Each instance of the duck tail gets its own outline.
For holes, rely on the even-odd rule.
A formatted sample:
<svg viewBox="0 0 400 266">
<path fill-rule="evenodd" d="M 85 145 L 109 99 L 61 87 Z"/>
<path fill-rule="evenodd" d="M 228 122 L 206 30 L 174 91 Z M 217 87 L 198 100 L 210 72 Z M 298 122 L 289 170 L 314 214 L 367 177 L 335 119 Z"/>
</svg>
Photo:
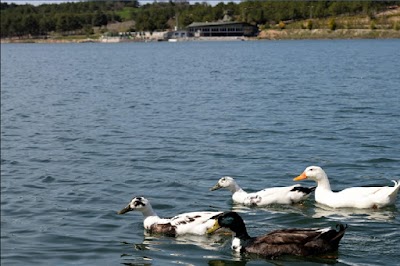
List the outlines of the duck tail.
<svg viewBox="0 0 400 266">
<path fill-rule="evenodd" d="M 330 252 L 338 250 L 340 240 L 341 240 L 344 235 L 346 230 L 349 227 L 346 225 L 340 224 L 336 224 L 336 228 L 324 228 L 320 235 L 319 235 L 312 241 L 309 242 L 313 244 L 311 245 L 306 244 L 309 246 L 315 245 L 313 246 L 324 247 L 324 252 Z"/>
<path fill-rule="evenodd" d="M 346 230 L 348 227 L 347 223 L 346 225 L 341 224 L 337 224 L 336 227 L 337 231 L 338 229 L 337 233 L 332 239 L 333 242 L 337 242 L 337 245 L 341 239 L 344 235 Z"/>
<path fill-rule="evenodd" d="M 393 180 L 392 181 L 394 184 L 393 191 L 388 195 L 391 200 L 392 202 L 396 196 L 400 188 L 400 180 L 397 181 Z"/>
<path fill-rule="evenodd" d="M 391 181 L 394 183 L 394 187 L 395 189 L 399 189 L 400 187 L 400 180 L 397 181 L 393 180 Z"/>
</svg>

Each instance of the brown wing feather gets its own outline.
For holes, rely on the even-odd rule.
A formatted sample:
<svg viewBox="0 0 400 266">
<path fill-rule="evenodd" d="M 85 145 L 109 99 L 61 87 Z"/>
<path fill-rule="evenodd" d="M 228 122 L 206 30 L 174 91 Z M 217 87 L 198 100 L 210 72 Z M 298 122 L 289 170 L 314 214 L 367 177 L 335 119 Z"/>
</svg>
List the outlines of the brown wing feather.
<svg viewBox="0 0 400 266">
<path fill-rule="evenodd" d="M 330 230 L 326 232 L 317 231 L 312 229 L 291 229 L 277 230 L 265 235 L 253 239 L 251 243 L 244 248 L 246 252 L 258 254 L 270 257 L 275 257 L 283 255 L 299 255 L 304 256 L 334 251 L 338 249 L 338 244 L 344 233 L 343 228 L 338 232 L 335 230 Z"/>
<path fill-rule="evenodd" d="M 253 242 L 256 243 L 263 243 L 261 242 L 272 244 L 298 244 L 307 242 L 310 239 L 317 237 L 321 233 L 310 229 L 285 229 L 283 230 L 278 230 L 271 232 L 266 235 L 255 238 L 257 239 Z"/>
<path fill-rule="evenodd" d="M 169 236 L 175 236 L 176 234 L 176 227 L 171 225 L 170 223 L 165 223 L 167 224 L 153 224 L 150 228 L 150 233 L 161 234 L 163 234 Z"/>
</svg>

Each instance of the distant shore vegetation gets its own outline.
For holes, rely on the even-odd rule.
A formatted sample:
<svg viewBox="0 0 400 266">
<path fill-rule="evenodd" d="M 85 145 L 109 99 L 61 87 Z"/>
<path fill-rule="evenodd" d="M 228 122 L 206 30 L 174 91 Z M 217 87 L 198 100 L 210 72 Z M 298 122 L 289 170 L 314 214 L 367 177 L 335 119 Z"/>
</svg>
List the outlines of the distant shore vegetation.
<svg viewBox="0 0 400 266">
<path fill-rule="evenodd" d="M 298 29 L 328 29 L 332 31 L 339 29 L 352 29 L 359 28 L 400 30 L 399 20 L 390 20 L 390 13 L 381 18 L 377 14 L 399 8 L 400 1 L 258 1 L 224 2 L 211 4 L 206 1 L 193 3 L 183 0 L 146 2 L 142 4 L 138 1 L 106 1 L 89 1 L 56 3 L 36 5 L 7 3 L 1 2 L 0 6 L 1 14 L 1 38 L 44 38 L 55 35 L 64 36 L 93 36 L 110 32 L 133 32 L 150 31 L 148 32 L 171 30 L 175 28 L 183 29 L 188 25 L 194 22 L 234 21 L 246 22 L 257 26 L 261 31 L 271 29 L 283 30 Z"/>
</svg>

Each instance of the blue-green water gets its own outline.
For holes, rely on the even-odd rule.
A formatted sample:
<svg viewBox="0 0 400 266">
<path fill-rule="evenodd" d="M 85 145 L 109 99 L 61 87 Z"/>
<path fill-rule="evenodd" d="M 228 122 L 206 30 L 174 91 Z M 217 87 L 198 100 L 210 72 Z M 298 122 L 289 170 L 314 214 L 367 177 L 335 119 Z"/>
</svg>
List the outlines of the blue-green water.
<svg viewBox="0 0 400 266">
<path fill-rule="evenodd" d="M 330 261 L 342 265 L 395 265 L 400 259 L 399 250 L 400 244 L 399 195 L 395 206 L 379 210 L 329 210 L 316 206 L 312 196 L 304 205 L 248 208 L 233 205 L 228 191 L 208 191 L 223 174 L 233 176 L 243 188 L 253 191 L 267 187 L 293 185 L 292 179 L 310 165 L 321 165 L 329 175 L 333 189 L 338 190 L 351 186 L 374 185 L 392 185 L 391 180 L 400 178 L 400 40 L 344 40 L 340 41 L 286 41 L 92 44 L 1 44 L 1 260 L 4 265 L 244 265 L 303 265 L 326 263 L 298 258 L 285 258 L 277 261 L 240 257 L 229 251 L 230 238 L 186 237 L 173 238 L 144 235 L 141 213 L 115 214 L 135 196 L 142 195 L 148 198 L 160 216 L 167 217 L 183 212 L 203 210 L 238 210 L 246 221 L 250 235 L 258 235 L 278 228 L 295 227 L 326 227 L 341 222 L 350 226 L 340 245 L 337 260 Z M 314 185 L 307 180 L 303 185 Z"/>
</svg>

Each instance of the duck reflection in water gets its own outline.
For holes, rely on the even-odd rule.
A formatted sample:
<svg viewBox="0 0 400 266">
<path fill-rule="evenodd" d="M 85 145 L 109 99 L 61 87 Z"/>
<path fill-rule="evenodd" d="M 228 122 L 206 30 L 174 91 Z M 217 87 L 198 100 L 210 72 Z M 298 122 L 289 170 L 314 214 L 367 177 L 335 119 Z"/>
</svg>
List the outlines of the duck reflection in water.
<svg viewBox="0 0 400 266">
<path fill-rule="evenodd" d="M 315 203 L 314 213 L 311 218 L 320 218 L 325 217 L 334 218 L 338 218 L 338 220 L 343 220 L 343 218 L 361 218 L 369 220 L 383 221 L 387 221 L 395 219 L 396 215 L 398 215 L 396 207 L 390 206 L 392 207 L 387 207 L 383 209 L 367 209 L 345 208 L 338 209 L 336 208 L 332 208 L 321 204 Z"/>
</svg>

